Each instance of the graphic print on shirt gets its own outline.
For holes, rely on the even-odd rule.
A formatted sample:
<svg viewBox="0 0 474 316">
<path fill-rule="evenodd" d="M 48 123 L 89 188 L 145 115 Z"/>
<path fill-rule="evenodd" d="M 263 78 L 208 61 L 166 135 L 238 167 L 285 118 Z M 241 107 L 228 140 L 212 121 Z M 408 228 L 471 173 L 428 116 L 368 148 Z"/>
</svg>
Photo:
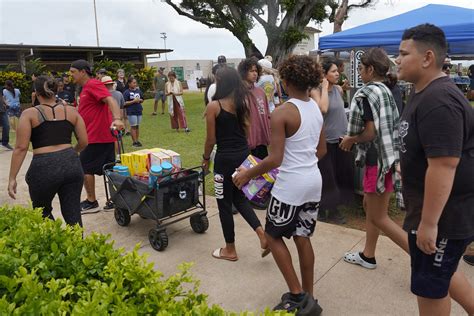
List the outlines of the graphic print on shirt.
<svg viewBox="0 0 474 316">
<path fill-rule="evenodd" d="M 298 207 L 296 206 L 286 204 L 280 201 L 273 197 L 271 200 L 270 205 L 268 209 L 267 216 L 267 220 L 271 222 L 275 226 L 284 226 L 288 224 L 292 221 L 294 217 L 297 212 Z"/>
<path fill-rule="evenodd" d="M 256 101 L 257 107 L 259 114 L 264 115 L 265 113 L 265 103 L 263 99 L 259 97 L 256 97 Z"/>
<path fill-rule="evenodd" d="M 404 141 L 404 139 L 408 134 L 409 124 L 407 121 L 403 120 L 400 122 L 399 129 L 399 135 L 401 140 L 400 143 L 400 151 L 404 153 L 406 153 L 406 145 Z"/>
<path fill-rule="evenodd" d="M 130 91 L 130 100 L 137 99 L 135 98 L 140 99 L 140 93 L 136 92 Z"/>
<path fill-rule="evenodd" d="M 215 195 L 216 199 L 223 199 L 224 197 L 224 186 L 223 181 L 224 183 L 224 176 L 221 174 L 217 174 L 217 172 L 214 176 L 214 183 Z"/>
</svg>

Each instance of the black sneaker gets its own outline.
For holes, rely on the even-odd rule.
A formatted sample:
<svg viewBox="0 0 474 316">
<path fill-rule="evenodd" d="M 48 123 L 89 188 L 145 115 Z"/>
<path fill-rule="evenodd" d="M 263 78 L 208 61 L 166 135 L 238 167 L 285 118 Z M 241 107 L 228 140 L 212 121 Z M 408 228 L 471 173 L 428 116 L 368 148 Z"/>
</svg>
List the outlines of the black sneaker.
<svg viewBox="0 0 474 316">
<path fill-rule="evenodd" d="M 141 142 L 137 141 L 136 143 L 136 147 L 142 147 L 143 146 Z"/>
<path fill-rule="evenodd" d="M 111 201 L 109 199 L 109 202 L 108 200 L 103 208 L 105 210 L 113 209 L 115 208 L 115 204 Z"/>
<path fill-rule="evenodd" d="M 474 266 L 474 255 L 464 255 L 463 258 L 464 261 L 468 264 L 472 266 Z"/>
<path fill-rule="evenodd" d="M 13 147 L 12 147 L 8 144 L 4 145 L 1 145 L 8 150 L 13 150 Z"/>
<path fill-rule="evenodd" d="M 304 293 L 304 298 L 300 301 L 296 301 L 292 299 L 290 294 L 286 295 L 285 296 L 286 292 L 282 297 L 282 301 L 277 305 L 273 308 L 273 311 L 279 311 L 296 312 L 303 308 L 307 305 L 310 298 L 311 298 L 309 294 L 308 293 Z"/>
<path fill-rule="evenodd" d="M 141 147 L 139 146 L 138 146 L 137 142 L 133 142 L 132 145 L 132 147 Z"/>
<path fill-rule="evenodd" d="M 308 304 L 298 311 L 297 315 L 304 315 L 319 316 L 322 312 L 323 311 L 322 307 L 318 304 L 318 300 L 310 297 L 309 301 L 308 299 Z M 289 292 L 282 294 L 281 301 L 289 300 L 291 292 Z"/>
<path fill-rule="evenodd" d="M 96 213 L 100 210 L 93 210 L 96 209 L 100 206 L 99 205 L 97 200 L 93 202 L 90 201 L 86 199 L 80 203 L 81 209 L 81 213 L 84 214 L 92 213 Z"/>
</svg>

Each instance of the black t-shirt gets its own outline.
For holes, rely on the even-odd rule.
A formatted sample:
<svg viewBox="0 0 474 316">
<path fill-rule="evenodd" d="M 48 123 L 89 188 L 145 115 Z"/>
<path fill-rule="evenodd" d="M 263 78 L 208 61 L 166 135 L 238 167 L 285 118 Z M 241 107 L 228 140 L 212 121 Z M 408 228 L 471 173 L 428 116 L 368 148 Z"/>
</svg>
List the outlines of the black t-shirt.
<svg viewBox="0 0 474 316">
<path fill-rule="evenodd" d="M 460 161 L 456 171 L 452 190 L 438 223 L 438 237 L 453 239 L 464 239 L 474 236 L 474 109 L 453 82 L 445 76 L 432 81 L 425 89 L 418 93 L 413 92 L 408 103 L 403 112 L 400 124 L 400 135 L 402 139 L 401 150 L 401 168 L 403 184 L 403 194 L 407 212 L 404 224 L 404 229 L 409 232 L 417 229 L 420 222 L 425 188 L 425 176 L 428 165 L 427 158 L 442 157 L 459 157 Z"/>
<path fill-rule="evenodd" d="M 468 68 L 470 73 L 469 77 L 472 79 L 474 79 L 474 64 L 473 64 Z"/>
<path fill-rule="evenodd" d="M 58 92 L 57 97 L 71 104 L 75 103 L 74 102 L 74 95 L 70 92 L 66 90 L 64 90 L 60 92 Z"/>
<path fill-rule="evenodd" d="M 365 164 L 368 166 L 377 166 L 378 155 L 377 150 L 374 144 L 371 142 L 369 149 L 367 151 L 366 156 L 366 160 Z M 362 117 L 365 122 L 370 121 L 374 121 L 373 114 L 369 103 L 367 98 L 363 98 L 363 111 L 364 113 Z"/>
<path fill-rule="evenodd" d="M 125 84 L 125 82 L 122 82 L 118 80 L 116 80 L 116 91 L 118 91 L 122 93 L 123 94 L 127 88 Z"/>
<path fill-rule="evenodd" d="M 69 93 L 74 96 L 75 92 L 75 88 L 76 89 L 74 84 L 72 83 L 67 83 L 69 84 L 64 84 L 64 89 L 63 87 L 64 91 L 70 92 Z"/>
</svg>

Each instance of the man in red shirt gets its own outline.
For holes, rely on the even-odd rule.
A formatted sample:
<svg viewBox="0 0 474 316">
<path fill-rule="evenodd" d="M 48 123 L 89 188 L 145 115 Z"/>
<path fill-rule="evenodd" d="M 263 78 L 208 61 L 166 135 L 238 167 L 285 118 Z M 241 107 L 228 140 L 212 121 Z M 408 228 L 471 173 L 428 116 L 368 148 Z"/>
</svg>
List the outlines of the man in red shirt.
<svg viewBox="0 0 474 316">
<path fill-rule="evenodd" d="M 83 88 L 78 99 L 79 106 L 78 110 L 86 125 L 89 143 L 87 147 L 80 153 L 80 158 L 84 173 L 84 187 L 88 198 L 81 203 L 81 208 L 83 213 L 99 207 L 95 192 L 95 180 L 94 175 L 102 175 L 102 169 L 104 165 L 115 160 L 114 144 L 115 140 L 110 131 L 111 126 L 120 130 L 124 128 L 119 107 L 115 100 L 102 82 L 92 78 L 92 73 L 91 66 L 86 60 L 76 60 L 71 64 L 70 71 L 75 83 Z"/>
</svg>

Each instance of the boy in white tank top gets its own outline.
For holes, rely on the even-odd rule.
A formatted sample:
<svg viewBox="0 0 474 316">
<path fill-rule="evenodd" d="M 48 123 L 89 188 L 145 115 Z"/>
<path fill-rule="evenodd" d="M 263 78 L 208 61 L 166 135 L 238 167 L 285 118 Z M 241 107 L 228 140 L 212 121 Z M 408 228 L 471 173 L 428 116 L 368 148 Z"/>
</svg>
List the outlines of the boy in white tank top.
<svg viewBox="0 0 474 316">
<path fill-rule="evenodd" d="M 326 152 L 325 138 L 322 131 L 323 119 L 318 106 L 309 96 L 308 90 L 319 85 L 322 75 L 318 64 L 310 56 L 292 56 L 281 64 L 279 71 L 284 87 L 291 99 L 273 112 L 271 118 L 271 153 L 260 164 L 250 169 L 239 168 L 234 178 L 234 184 L 240 188 L 253 178 L 274 168 L 280 167 L 280 172 L 273 188 L 271 200 L 267 211 L 265 231 L 267 239 L 275 260 L 287 283 L 289 291 L 281 296 L 281 302 L 273 309 L 295 312 L 299 315 L 318 315 L 323 311 L 313 296 L 314 272 L 314 254 L 310 239 L 315 229 L 322 184 L 317 162 Z M 305 258 L 300 262 L 302 283 L 300 282 L 293 266 L 291 255 L 282 237 L 293 238 L 300 258 Z"/>
</svg>

